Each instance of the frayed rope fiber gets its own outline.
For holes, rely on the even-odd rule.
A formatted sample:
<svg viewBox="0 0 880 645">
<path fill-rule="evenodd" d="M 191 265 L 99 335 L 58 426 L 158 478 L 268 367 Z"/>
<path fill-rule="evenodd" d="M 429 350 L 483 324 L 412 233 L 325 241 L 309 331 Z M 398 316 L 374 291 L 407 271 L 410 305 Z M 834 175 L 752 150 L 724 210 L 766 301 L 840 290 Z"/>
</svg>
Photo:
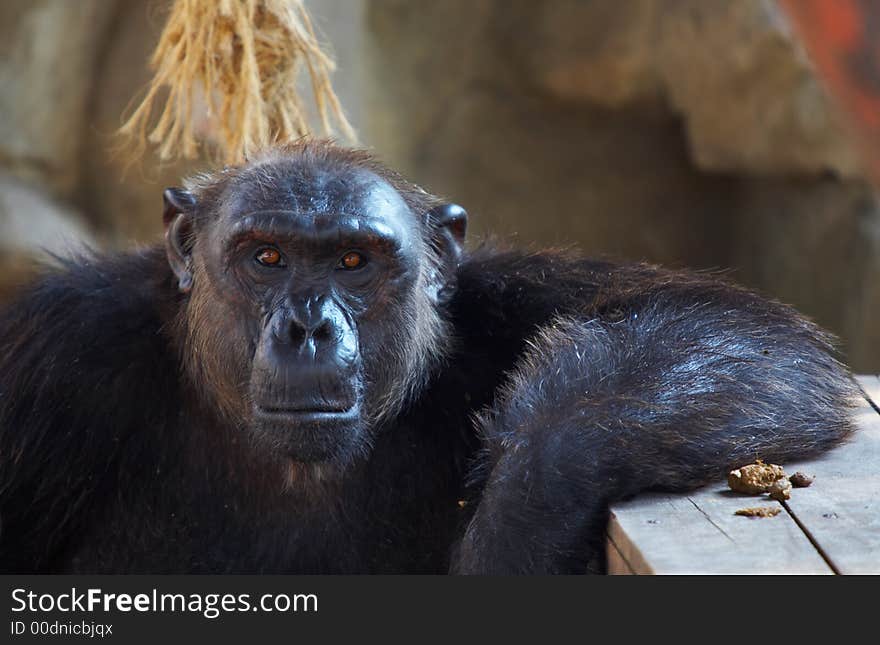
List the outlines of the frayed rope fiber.
<svg viewBox="0 0 880 645">
<path fill-rule="evenodd" d="M 303 66 L 307 70 L 315 106 L 325 136 L 340 135 L 353 143 L 357 138 L 331 86 L 330 76 L 335 66 L 318 41 L 302 0 L 175 0 L 150 64 L 155 73 L 144 100 L 119 131 L 134 143 L 133 157 L 140 158 L 149 143 L 155 144 L 161 160 L 197 157 L 201 143 L 210 142 L 212 156 L 229 165 L 242 162 L 259 150 L 273 144 L 299 139 L 310 134 L 307 112 L 296 85 Z M 153 124 L 154 106 L 167 91 L 164 107 Z"/>
</svg>

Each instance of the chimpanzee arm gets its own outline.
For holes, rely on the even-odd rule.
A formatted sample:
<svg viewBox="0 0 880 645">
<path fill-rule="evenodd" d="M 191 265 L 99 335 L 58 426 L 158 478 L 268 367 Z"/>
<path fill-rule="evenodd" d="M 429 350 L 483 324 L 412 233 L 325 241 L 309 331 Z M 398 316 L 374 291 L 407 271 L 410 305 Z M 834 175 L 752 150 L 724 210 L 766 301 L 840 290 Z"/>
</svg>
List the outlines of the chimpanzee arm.
<svg viewBox="0 0 880 645">
<path fill-rule="evenodd" d="M 50 568 L 88 513 L 101 511 L 89 506 L 96 490 L 113 486 L 115 456 L 134 428 L 150 424 L 150 413 L 144 401 L 161 399 L 165 386 L 150 375 L 158 371 L 150 368 L 163 358 L 158 348 L 158 325 L 146 294 L 149 281 L 139 269 L 145 258 L 129 257 L 123 270 L 108 259 L 90 258 L 42 279 L 0 310 L 0 572 L 34 572 Z M 133 396 L 141 397 L 138 405 L 131 400 Z M 112 492 L 102 497 L 110 501 Z"/>
<path fill-rule="evenodd" d="M 836 444 L 851 430 L 848 412 L 856 392 L 846 369 L 833 358 L 829 338 L 790 309 L 731 287 L 718 286 L 703 299 L 687 299 L 670 288 L 620 306 L 617 319 L 562 317 L 539 330 L 492 408 L 480 420 L 486 455 L 474 478 L 482 488 L 474 513 L 453 559 L 453 571 L 463 573 L 548 573 L 604 570 L 604 534 L 609 504 L 647 489 L 684 490 L 704 485 L 730 468 L 761 458 L 772 462 L 804 458 Z"/>
</svg>

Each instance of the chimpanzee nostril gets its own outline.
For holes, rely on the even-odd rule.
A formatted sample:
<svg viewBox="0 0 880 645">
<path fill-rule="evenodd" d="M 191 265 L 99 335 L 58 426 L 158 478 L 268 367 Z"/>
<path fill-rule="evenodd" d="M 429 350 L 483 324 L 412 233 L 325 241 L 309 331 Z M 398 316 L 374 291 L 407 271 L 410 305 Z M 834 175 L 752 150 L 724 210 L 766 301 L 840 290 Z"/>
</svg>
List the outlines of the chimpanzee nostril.
<svg viewBox="0 0 880 645">
<path fill-rule="evenodd" d="M 330 320 L 325 319 L 316 327 L 312 333 L 314 340 L 318 342 L 334 340 L 334 333 L 333 326 Z"/>
<path fill-rule="evenodd" d="M 289 335 L 290 339 L 294 346 L 299 346 L 303 344 L 307 338 L 308 334 L 306 328 L 298 322 L 292 321 L 290 325 Z"/>
</svg>

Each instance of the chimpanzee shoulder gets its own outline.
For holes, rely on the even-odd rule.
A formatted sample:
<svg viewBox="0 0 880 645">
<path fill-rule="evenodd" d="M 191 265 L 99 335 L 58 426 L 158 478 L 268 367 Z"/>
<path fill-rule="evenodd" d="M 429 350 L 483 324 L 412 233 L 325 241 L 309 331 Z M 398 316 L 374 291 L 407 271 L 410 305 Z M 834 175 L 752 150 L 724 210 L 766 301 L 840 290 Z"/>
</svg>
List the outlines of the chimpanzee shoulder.
<svg viewBox="0 0 880 645">
<path fill-rule="evenodd" d="M 138 429 L 163 426 L 162 416 L 179 396 L 178 368 L 163 331 L 163 309 L 171 274 L 159 248 L 136 252 L 115 254 L 84 253 L 44 272 L 43 276 L 22 291 L 0 311 L 0 442 L 5 447 L 0 470 L 0 514 L 3 547 L 0 551 L 0 569 L 8 570 L 11 558 L 18 564 L 13 570 L 53 569 L 66 541 L 100 493 L 113 490 L 114 459 Z"/>
</svg>

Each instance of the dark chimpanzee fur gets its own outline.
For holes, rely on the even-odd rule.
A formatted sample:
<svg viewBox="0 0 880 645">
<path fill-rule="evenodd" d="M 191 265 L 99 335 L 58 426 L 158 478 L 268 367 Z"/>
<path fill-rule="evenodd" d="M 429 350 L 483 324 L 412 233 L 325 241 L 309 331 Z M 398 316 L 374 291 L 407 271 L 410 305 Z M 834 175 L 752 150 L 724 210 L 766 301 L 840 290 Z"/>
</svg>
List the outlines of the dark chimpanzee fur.
<svg viewBox="0 0 880 645">
<path fill-rule="evenodd" d="M 834 359 L 830 338 L 791 309 L 706 275 L 583 259 L 572 253 L 483 249 L 463 253 L 464 213 L 407 183 L 363 154 L 314 142 L 278 149 L 247 165 L 198 178 L 189 187 L 166 192 L 166 246 L 116 255 L 88 255 L 47 274 L 0 313 L 0 571 L 12 572 L 391 572 L 525 573 L 603 571 L 603 530 L 609 504 L 648 489 L 684 490 L 702 485 L 745 461 L 803 459 L 835 445 L 847 435 L 854 387 L 846 369 Z"/>
</svg>

